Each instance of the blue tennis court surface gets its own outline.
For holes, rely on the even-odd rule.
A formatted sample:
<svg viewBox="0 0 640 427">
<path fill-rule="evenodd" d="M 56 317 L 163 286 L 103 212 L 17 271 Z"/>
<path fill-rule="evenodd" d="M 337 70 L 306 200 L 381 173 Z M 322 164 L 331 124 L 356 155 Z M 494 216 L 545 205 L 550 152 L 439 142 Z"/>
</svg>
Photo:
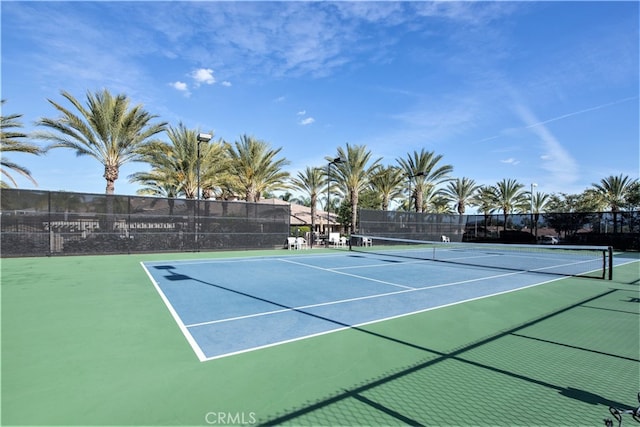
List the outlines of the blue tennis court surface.
<svg viewBox="0 0 640 427">
<path fill-rule="evenodd" d="M 311 337 L 466 301 L 512 291 L 558 279 L 558 277 L 521 271 L 512 271 L 397 258 L 390 256 L 337 251 L 336 253 L 265 257 L 182 261 L 144 262 L 143 266 L 199 359 L 204 361 Z"/>
</svg>

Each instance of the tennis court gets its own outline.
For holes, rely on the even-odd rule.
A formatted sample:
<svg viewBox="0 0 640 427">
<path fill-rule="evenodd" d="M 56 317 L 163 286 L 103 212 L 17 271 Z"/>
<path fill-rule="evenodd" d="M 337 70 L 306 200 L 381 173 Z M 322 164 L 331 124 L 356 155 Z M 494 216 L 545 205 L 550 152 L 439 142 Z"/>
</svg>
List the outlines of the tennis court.
<svg viewBox="0 0 640 427">
<path fill-rule="evenodd" d="M 204 361 L 381 321 L 537 285 L 550 280 L 549 276 L 541 278 L 537 273 L 557 270 L 561 267 L 575 275 L 591 270 L 594 258 L 595 264 L 602 263 L 599 255 L 584 257 L 576 251 L 567 254 L 557 248 L 534 248 L 537 252 L 498 253 L 494 244 L 491 251 L 469 252 L 469 245 L 446 245 L 445 265 L 422 258 L 424 250 L 403 246 L 394 245 L 390 251 L 368 247 L 368 252 L 337 251 L 323 255 L 240 258 L 231 260 L 202 260 L 142 263 L 144 268 L 199 359 Z M 536 267 L 532 271 L 515 268 L 523 259 Z M 457 262 L 460 258 L 475 265 L 462 265 Z M 490 267 L 477 267 L 480 260 Z"/>
<path fill-rule="evenodd" d="M 637 254 L 615 254 L 613 280 L 566 277 L 550 273 L 548 265 L 520 269 L 441 262 L 388 253 L 316 250 L 6 259 L 2 261 L 2 425 L 550 425 L 602 425 L 610 406 L 629 409 L 636 405 L 640 382 L 640 264 Z M 553 261 L 555 265 L 567 265 L 567 257 Z M 568 262 L 583 264 L 583 258 Z"/>
</svg>

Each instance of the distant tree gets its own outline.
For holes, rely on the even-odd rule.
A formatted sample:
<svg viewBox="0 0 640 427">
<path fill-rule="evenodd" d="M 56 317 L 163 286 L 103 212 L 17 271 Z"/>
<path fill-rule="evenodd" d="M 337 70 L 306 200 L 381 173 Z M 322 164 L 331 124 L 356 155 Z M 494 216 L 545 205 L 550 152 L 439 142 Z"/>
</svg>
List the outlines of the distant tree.
<svg viewBox="0 0 640 427">
<path fill-rule="evenodd" d="M 503 179 L 494 186 L 494 191 L 496 199 L 496 203 L 503 212 L 504 218 L 504 230 L 507 231 L 508 220 L 508 216 L 517 209 L 526 209 L 529 201 L 527 196 L 527 192 L 523 191 L 524 184 L 519 183 L 514 179 Z"/>
<path fill-rule="evenodd" d="M 534 234 L 537 239 L 538 227 L 538 222 L 540 217 L 540 213 L 544 211 L 546 205 L 550 195 L 540 192 L 536 192 L 532 197 L 533 217 L 533 222 Z"/>
<path fill-rule="evenodd" d="M 453 214 L 454 212 L 451 206 L 451 201 L 449 197 L 443 193 L 431 198 L 429 205 L 432 207 L 428 211 L 433 213 L 440 214 Z M 461 224 L 463 220 L 462 215 L 459 215 Z"/>
<path fill-rule="evenodd" d="M 421 192 L 419 197 L 422 201 L 421 209 L 418 210 L 422 213 L 426 212 L 433 213 L 453 213 L 449 205 L 451 201 L 444 189 L 436 187 L 436 186 L 429 183 L 429 184 L 423 186 L 423 191 Z"/>
<path fill-rule="evenodd" d="M 586 224 L 590 222 L 592 210 L 585 210 L 585 199 L 583 194 L 577 194 L 557 193 L 549 196 L 545 209 L 546 213 L 542 215 L 546 223 L 553 228 L 559 234 L 564 234 L 565 237 L 574 235 Z"/>
<path fill-rule="evenodd" d="M 172 175 L 172 171 L 168 171 L 158 169 L 154 170 L 134 173 L 128 176 L 130 182 L 142 185 L 142 187 L 136 190 L 136 194 L 147 196 L 152 196 L 166 198 L 177 198 L 179 193 L 179 184 L 177 183 Z"/>
<path fill-rule="evenodd" d="M 373 171 L 375 171 L 382 158 L 372 159 L 372 153 L 363 145 L 351 145 L 347 143 L 345 148 L 339 147 L 337 151 L 337 156 L 343 161 L 335 164 L 331 171 L 340 189 L 349 200 L 351 212 L 351 219 L 349 222 L 349 233 L 354 232 L 357 226 L 357 214 L 358 202 L 360 193 L 366 189 Z M 330 162 L 332 158 L 325 159 Z"/>
<path fill-rule="evenodd" d="M 359 198 L 358 209 L 380 210 L 383 203 L 381 195 L 377 192 L 370 188 L 366 189 L 361 193 Z"/>
<path fill-rule="evenodd" d="M 343 198 L 337 206 L 337 222 L 341 224 L 344 230 L 353 230 L 354 226 L 352 222 L 353 218 L 353 212 L 351 204 L 348 198 Z"/>
<path fill-rule="evenodd" d="M 161 141 L 154 141 L 143 144 L 139 149 L 142 159 L 152 167 L 151 172 L 138 172 L 129 176 L 130 181 L 145 185 L 139 192 L 143 194 L 161 195 L 164 191 L 167 197 L 174 197 L 183 196 L 188 199 L 197 199 L 198 184 L 205 197 L 205 189 L 210 190 L 207 195 L 211 195 L 211 189 L 218 184 L 226 170 L 227 161 L 224 155 L 224 144 L 220 141 L 211 143 L 197 142 L 198 130 L 189 129 L 181 122 L 177 127 L 170 127 L 167 132 L 169 143 Z"/>
<path fill-rule="evenodd" d="M 28 136 L 27 134 L 11 129 L 16 128 L 22 128 L 23 124 L 20 120 L 22 114 L 13 114 L 9 115 L 0 115 L 0 188 L 6 188 L 11 187 L 1 177 L 6 177 L 16 188 L 18 184 L 8 171 L 13 171 L 23 176 L 37 186 L 37 183 L 28 169 L 13 162 L 8 159 L 5 154 L 9 152 L 24 153 L 38 155 L 43 153 L 42 148 L 34 144 L 24 141 Z M 1 105 L 4 106 L 6 100 L 0 100 Z"/>
<path fill-rule="evenodd" d="M 77 156 L 89 156 L 99 161 L 104 167 L 104 177 L 106 181 L 106 194 L 114 194 L 115 182 L 118 178 L 120 167 L 127 162 L 140 160 L 139 147 L 166 129 L 166 122 L 154 124 L 150 122 L 158 116 L 150 114 L 144 110 L 142 105 L 130 106 L 130 99 L 124 93 L 113 97 L 107 89 L 94 94 L 87 92 L 87 109 L 69 93 L 64 91 L 60 93 L 79 114 L 75 113 L 52 100 L 48 100 L 62 115 L 57 119 L 41 118 L 37 124 L 52 130 L 36 133 L 37 138 L 54 142 L 46 149 L 63 148 L 75 150 Z"/>
<path fill-rule="evenodd" d="M 402 196 L 402 184 L 405 179 L 401 169 L 393 166 L 387 167 L 380 167 L 373 173 L 370 179 L 370 185 L 372 190 L 377 196 L 381 203 L 376 208 L 382 208 L 382 210 L 388 210 L 390 202 Z"/>
<path fill-rule="evenodd" d="M 326 185 L 326 176 L 321 168 L 313 167 L 308 167 L 303 171 L 298 172 L 297 176 L 291 180 L 293 188 L 297 189 L 309 196 L 309 204 L 311 212 L 311 229 L 315 232 L 315 223 L 317 204 L 318 198 Z"/>
<path fill-rule="evenodd" d="M 474 180 L 466 177 L 458 178 L 456 180 L 448 182 L 444 192 L 448 199 L 454 203 L 454 207 L 460 216 L 459 220 L 461 227 L 464 219 L 463 216 L 466 210 L 466 205 L 471 202 L 480 186 L 476 184 Z"/>
<path fill-rule="evenodd" d="M 484 225 L 485 237 L 487 237 L 490 216 L 499 208 L 497 200 L 497 196 L 495 192 L 495 188 L 492 186 L 480 186 L 476 192 L 475 196 L 470 201 L 470 205 L 477 207 L 478 211 L 482 213 L 484 220 Z"/>
<path fill-rule="evenodd" d="M 406 158 L 400 158 L 396 159 L 401 168 L 405 171 L 406 176 L 410 179 L 413 185 L 410 196 L 415 202 L 414 206 L 417 212 L 423 212 L 423 203 L 422 199 L 423 195 L 429 186 L 434 187 L 441 183 L 445 182 L 449 179 L 449 175 L 453 170 L 453 166 L 449 165 L 440 165 L 443 156 L 422 149 L 419 153 L 415 151 L 411 154 L 408 153 Z"/>
<path fill-rule="evenodd" d="M 613 216 L 613 232 L 617 233 L 617 214 L 625 204 L 625 198 L 631 186 L 637 181 L 621 174 L 618 176 L 610 176 L 601 180 L 600 183 L 595 183 L 591 185 L 600 193 L 610 208 Z"/>
<path fill-rule="evenodd" d="M 307 196 L 301 195 L 300 196 L 292 198 L 290 203 L 293 203 L 310 208 L 311 206 L 311 198 Z M 317 208 L 316 211 L 317 213 Z"/>
<path fill-rule="evenodd" d="M 624 198 L 625 202 L 625 208 L 629 210 L 638 210 L 640 207 L 640 181 L 637 180 L 630 185 L 629 185 L 626 193 Z"/>
<path fill-rule="evenodd" d="M 274 191 L 286 189 L 287 185 L 286 181 L 289 176 L 282 168 L 290 162 L 284 158 L 276 158 L 283 148 L 272 149 L 268 143 L 243 134 L 234 144 L 229 144 L 227 149 L 230 160 L 229 171 L 235 179 L 238 193 L 243 194 L 246 201 L 251 202 L 257 202 L 264 191 Z"/>
</svg>

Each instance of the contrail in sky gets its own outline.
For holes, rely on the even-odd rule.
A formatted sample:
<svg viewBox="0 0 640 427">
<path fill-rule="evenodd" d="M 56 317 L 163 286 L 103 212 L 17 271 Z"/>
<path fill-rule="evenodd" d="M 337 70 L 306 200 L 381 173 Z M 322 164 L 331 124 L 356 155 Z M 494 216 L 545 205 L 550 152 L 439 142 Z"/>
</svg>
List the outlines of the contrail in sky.
<svg viewBox="0 0 640 427">
<path fill-rule="evenodd" d="M 565 114 L 557 117 L 531 124 L 521 128 L 511 128 L 514 129 L 529 129 L 534 127 L 539 126 L 552 122 L 560 120 L 577 115 L 605 108 L 622 103 L 638 99 L 638 96 L 633 96 L 592 107 L 574 112 Z M 497 139 L 503 135 L 496 135 L 490 137 L 484 138 L 474 142 L 476 143 L 485 142 Z"/>
<path fill-rule="evenodd" d="M 586 109 L 570 113 L 553 118 L 526 126 L 525 129 L 527 129 L 559 120 L 577 115 L 588 112 L 597 110 L 639 98 L 635 95 L 634 97 L 630 97 L 607 103 Z"/>
</svg>

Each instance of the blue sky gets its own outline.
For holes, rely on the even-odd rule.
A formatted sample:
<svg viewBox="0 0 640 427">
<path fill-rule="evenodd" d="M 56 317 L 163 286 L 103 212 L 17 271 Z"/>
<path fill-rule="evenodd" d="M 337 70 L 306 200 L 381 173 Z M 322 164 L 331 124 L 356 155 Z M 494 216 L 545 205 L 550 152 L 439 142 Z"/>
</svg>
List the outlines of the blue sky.
<svg viewBox="0 0 640 427">
<path fill-rule="evenodd" d="M 287 169 L 293 175 L 307 166 L 322 166 L 339 146 L 364 144 L 387 165 L 423 148 L 443 155 L 443 162 L 454 166 L 454 177 L 471 177 L 481 184 L 494 184 L 504 178 L 515 178 L 527 187 L 534 181 L 542 192 L 579 193 L 604 177 L 621 174 L 639 177 L 639 2 L 374 2 L 2 2 L 1 88 L 5 114 L 22 113 L 26 131 L 35 130 L 34 123 L 39 117 L 58 117 L 47 99 L 62 102 L 61 89 L 84 101 L 86 92 L 107 88 L 113 93 L 123 93 L 175 127 L 182 120 L 188 127 L 216 133 L 214 137 L 232 141 L 245 133 L 268 142 L 291 162 Z M 20 188 L 104 193 L 103 167 L 92 158 L 76 157 L 73 151 L 58 148 L 42 157 L 11 154 L 9 159 L 30 169 L 39 186 L 17 176 Z M 137 187 L 127 181 L 128 174 L 146 169 L 145 164 L 135 163 L 123 167 L 115 187 L 117 194 L 135 194 Z"/>
</svg>

